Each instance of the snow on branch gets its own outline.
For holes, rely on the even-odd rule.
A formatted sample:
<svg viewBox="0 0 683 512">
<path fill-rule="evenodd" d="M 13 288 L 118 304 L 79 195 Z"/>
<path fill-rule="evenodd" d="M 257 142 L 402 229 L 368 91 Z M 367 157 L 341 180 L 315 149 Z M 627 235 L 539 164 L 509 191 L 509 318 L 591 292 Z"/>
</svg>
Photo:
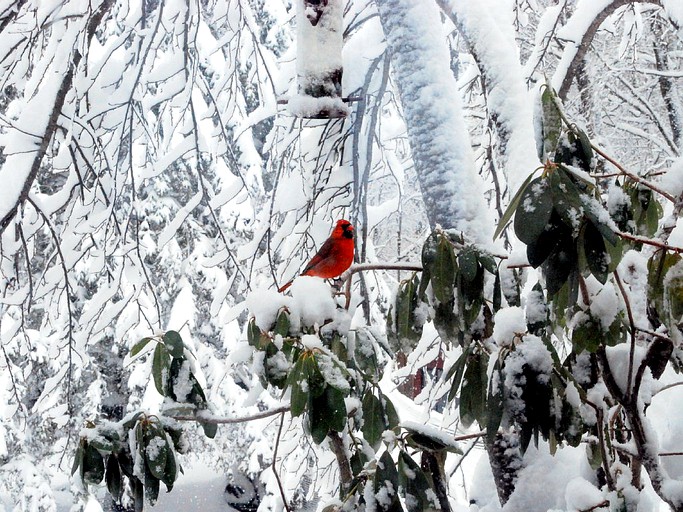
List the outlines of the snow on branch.
<svg viewBox="0 0 683 512">
<path fill-rule="evenodd" d="M 449 66 L 450 58 L 445 36 L 441 30 L 440 12 L 435 3 L 405 0 L 389 0 L 377 3 L 380 17 L 391 55 L 393 72 L 399 91 L 406 121 L 408 137 L 429 221 L 432 226 L 440 225 L 444 228 L 454 228 L 481 240 L 490 240 L 490 228 L 484 196 L 485 186 L 476 172 L 470 140 L 464 120 L 457 85 Z"/>
</svg>

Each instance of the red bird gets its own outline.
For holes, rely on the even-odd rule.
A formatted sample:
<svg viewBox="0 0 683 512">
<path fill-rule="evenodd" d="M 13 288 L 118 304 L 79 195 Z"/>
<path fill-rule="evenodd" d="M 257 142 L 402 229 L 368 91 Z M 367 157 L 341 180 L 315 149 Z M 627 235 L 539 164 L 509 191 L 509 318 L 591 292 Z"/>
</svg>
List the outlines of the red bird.
<svg viewBox="0 0 683 512">
<path fill-rule="evenodd" d="M 351 223 L 346 220 L 342 219 L 337 221 L 336 225 L 331 234 L 308 264 L 300 275 L 303 276 L 314 276 L 324 278 L 331 278 L 338 277 L 351 266 L 354 256 L 354 229 Z M 290 281 L 278 289 L 279 292 L 283 292 L 292 284 L 293 280 Z"/>
</svg>

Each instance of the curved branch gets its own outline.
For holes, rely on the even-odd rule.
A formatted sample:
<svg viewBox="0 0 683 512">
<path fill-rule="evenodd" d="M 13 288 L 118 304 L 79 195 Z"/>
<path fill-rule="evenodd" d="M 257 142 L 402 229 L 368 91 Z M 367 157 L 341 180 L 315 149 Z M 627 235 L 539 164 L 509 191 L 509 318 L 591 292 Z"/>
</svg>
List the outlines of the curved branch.
<svg viewBox="0 0 683 512">
<path fill-rule="evenodd" d="M 558 91 L 558 96 L 565 101 L 572 84 L 578 75 L 583 61 L 598 30 L 605 20 L 621 7 L 632 4 L 641 3 L 648 3 L 661 6 L 661 0 L 611 0 L 592 17 L 592 21 L 583 31 L 580 41 L 571 41 L 565 49 L 560 64 L 553 80 L 553 85 Z M 563 28 L 574 24 L 578 25 L 585 23 L 584 18 L 587 14 L 584 10 L 595 9 L 595 4 L 591 2 L 583 2 L 582 6 L 589 6 L 584 9 L 580 9 L 575 12 Z M 562 62 L 570 61 L 563 66 Z M 580 26 L 575 29 L 581 30 Z"/>
</svg>

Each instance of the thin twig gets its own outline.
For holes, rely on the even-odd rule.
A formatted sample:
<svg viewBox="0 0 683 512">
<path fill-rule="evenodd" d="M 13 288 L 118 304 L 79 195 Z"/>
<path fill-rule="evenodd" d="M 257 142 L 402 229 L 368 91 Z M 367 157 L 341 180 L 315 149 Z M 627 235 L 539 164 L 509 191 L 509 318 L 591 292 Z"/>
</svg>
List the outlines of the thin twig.
<svg viewBox="0 0 683 512">
<path fill-rule="evenodd" d="M 591 142 L 591 146 L 593 150 L 617 168 L 620 172 L 628 177 L 632 180 L 656 192 L 675 204 L 676 202 L 676 198 L 656 185 L 648 181 L 643 179 L 639 176 L 626 170 L 622 165 L 608 155 L 601 149 Z"/>
<path fill-rule="evenodd" d="M 616 231 L 616 234 L 621 237 L 629 240 L 661 248 L 665 250 L 674 252 L 679 253 L 683 253 L 683 247 L 672 246 L 665 242 L 654 239 L 649 238 L 620 231 Z"/>
<path fill-rule="evenodd" d="M 275 444 L 273 455 L 273 460 L 271 466 L 274 474 L 277 481 L 284 507 L 287 512 L 292 512 L 288 504 L 287 500 L 281 480 L 276 468 L 277 452 L 279 447 L 280 439 L 284 422 L 285 416 L 285 412 L 282 412 L 281 416 L 281 420 L 278 431 Z"/>
<path fill-rule="evenodd" d="M 169 417 L 179 421 L 201 421 L 202 423 L 215 424 L 232 424 L 243 423 L 256 420 L 261 419 L 279 414 L 283 414 L 290 410 L 290 406 L 282 406 L 277 408 L 265 411 L 248 416 L 230 418 L 224 417 L 218 417 L 207 414 L 202 411 L 199 412 L 195 415 L 182 415 L 176 416 L 172 414 L 165 414 Z"/>
<path fill-rule="evenodd" d="M 626 291 L 620 278 L 618 271 L 615 270 L 613 274 L 618 287 L 625 303 L 627 315 L 631 332 L 631 343 L 629 355 L 628 375 L 626 393 L 625 397 L 627 401 L 633 400 L 638 391 L 637 389 L 631 390 L 633 374 L 636 339 L 636 332 L 635 323 L 629 299 Z"/>
</svg>

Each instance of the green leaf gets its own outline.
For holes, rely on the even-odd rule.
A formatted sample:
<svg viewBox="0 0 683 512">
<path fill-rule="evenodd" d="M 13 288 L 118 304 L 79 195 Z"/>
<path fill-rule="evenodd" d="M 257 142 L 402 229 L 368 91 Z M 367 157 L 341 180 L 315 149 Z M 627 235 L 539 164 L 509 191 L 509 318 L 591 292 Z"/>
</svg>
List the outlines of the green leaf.
<svg viewBox="0 0 683 512">
<path fill-rule="evenodd" d="M 304 360 L 304 369 L 308 382 L 308 394 L 314 397 L 318 397 L 322 395 L 325 389 L 326 382 L 320 370 L 317 360 L 317 356 L 313 353 L 309 352 L 307 357 Z"/>
<path fill-rule="evenodd" d="M 156 389 L 162 396 L 166 396 L 167 386 L 170 368 L 170 357 L 165 345 L 158 343 L 154 352 L 152 366 L 152 373 Z"/>
<path fill-rule="evenodd" d="M 392 349 L 396 351 L 401 350 L 406 353 L 410 353 L 414 348 L 421 337 L 422 331 L 422 323 L 418 321 L 415 315 L 415 310 L 418 304 L 418 295 L 419 279 L 415 274 L 412 279 L 404 281 L 400 284 L 398 293 L 396 299 L 396 333 L 398 341 L 398 346 L 392 346 Z"/>
<path fill-rule="evenodd" d="M 619 239 L 618 235 L 601 219 L 610 217 L 605 209 L 596 201 L 592 201 L 590 197 L 586 194 L 580 195 L 584 208 L 584 215 L 597 229 L 600 233 L 610 244 L 615 245 L 618 243 Z M 594 211 L 594 208 L 598 208 L 602 211 L 598 212 Z"/>
<path fill-rule="evenodd" d="M 496 272 L 495 275 L 493 290 L 493 298 L 492 302 L 493 308 L 494 313 L 501 309 L 502 301 L 502 295 L 500 275 L 499 272 Z"/>
<path fill-rule="evenodd" d="M 455 275 L 457 270 L 456 259 L 453 247 L 449 240 L 444 236 L 440 236 L 436 251 L 436 255 L 433 266 L 430 270 L 433 290 L 435 296 L 438 301 L 442 303 L 448 303 L 454 296 L 454 289 Z"/>
<path fill-rule="evenodd" d="M 260 343 L 261 334 L 262 334 L 261 330 L 257 324 L 255 318 L 250 318 L 247 328 L 247 339 L 249 345 L 258 348 Z"/>
<path fill-rule="evenodd" d="M 83 478 L 84 482 L 99 485 L 104 477 L 105 469 L 103 457 L 97 449 L 88 443 L 85 446 L 85 450 L 82 464 L 83 470 Z"/>
<path fill-rule="evenodd" d="M 446 439 L 432 435 L 426 431 L 420 431 L 414 430 L 409 427 L 404 427 L 408 434 L 406 437 L 406 443 L 410 446 L 416 448 L 421 451 L 428 451 L 432 452 L 447 451 L 452 453 L 463 454 L 460 448 L 454 440 Z"/>
<path fill-rule="evenodd" d="M 646 212 L 646 229 L 647 227 L 646 236 L 654 236 L 658 230 L 659 220 L 662 215 L 663 211 L 662 207 L 657 200 L 653 200 L 650 204 Z"/>
<path fill-rule="evenodd" d="M 154 505 L 158 499 L 160 484 L 160 480 L 158 479 L 147 469 L 145 472 L 144 487 L 144 491 L 145 499 L 150 505 Z"/>
<path fill-rule="evenodd" d="M 145 337 L 134 345 L 131 349 L 130 352 L 130 357 L 134 357 L 140 353 L 147 345 L 150 342 L 155 338 L 152 337 Z"/>
<path fill-rule="evenodd" d="M 85 447 L 88 443 L 83 439 L 81 439 L 75 453 L 73 462 L 71 470 L 71 475 L 74 475 L 77 469 L 82 466 L 84 457 Z"/>
<path fill-rule="evenodd" d="M 564 285 L 577 264 L 577 254 L 575 245 L 572 237 L 562 238 L 543 264 L 542 267 L 546 281 L 546 290 L 549 298 L 553 297 Z"/>
<path fill-rule="evenodd" d="M 398 476 L 398 472 L 395 464 L 389 453 L 385 451 L 378 461 L 374 481 L 375 496 L 382 495 L 384 499 L 377 501 L 377 510 L 384 512 L 402 512 L 402 508 L 397 493 L 399 487 Z M 388 481 L 391 485 L 387 485 Z"/>
<path fill-rule="evenodd" d="M 553 198 L 551 193 L 548 179 L 544 177 L 539 177 L 532 181 L 526 189 L 522 196 L 520 204 L 515 213 L 514 225 L 515 233 L 519 240 L 526 244 L 536 242 L 544 231 L 550 219 L 551 214 L 553 210 Z"/>
<path fill-rule="evenodd" d="M 308 413 L 309 427 L 312 439 L 317 444 L 322 443 L 330 429 L 330 419 L 328 412 L 325 396 L 312 397 L 309 393 L 308 402 Z"/>
<path fill-rule="evenodd" d="M 556 151 L 562 128 L 562 121 L 561 114 L 556 102 L 556 94 L 548 84 L 543 90 L 541 96 L 542 118 L 542 144 L 538 149 L 539 159 L 544 161 Z"/>
<path fill-rule="evenodd" d="M 304 411 L 306 407 L 308 399 L 307 374 L 304 370 L 304 359 L 308 356 L 302 355 L 297 360 L 288 377 L 288 384 L 291 389 L 291 407 L 290 411 L 293 417 L 300 416 Z"/>
<path fill-rule="evenodd" d="M 467 429 L 476 419 L 482 426 L 487 424 L 486 405 L 487 371 L 488 355 L 486 354 L 477 352 L 472 354 L 467 364 L 464 375 L 460 398 L 460 414 L 463 425 Z"/>
<path fill-rule="evenodd" d="M 108 491 L 116 502 L 120 502 L 123 492 L 123 482 L 120 467 L 117 458 L 115 454 L 112 454 L 107 457 L 105 478 Z"/>
<path fill-rule="evenodd" d="M 380 397 L 383 404 L 386 420 L 386 429 L 394 429 L 398 426 L 400 422 L 399 417 L 395 408 L 393 404 L 389 398 L 385 395 L 381 394 L 380 390 Z"/>
<path fill-rule="evenodd" d="M 458 255 L 457 260 L 460 274 L 465 281 L 469 282 L 474 281 L 477 276 L 479 269 L 479 263 L 476 251 L 472 249 L 465 249 Z"/>
<path fill-rule="evenodd" d="M 605 284 L 607 280 L 609 267 L 609 256 L 606 251 L 605 242 L 601 234 L 591 221 L 587 221 L 583 233 L 583 246 L 588 267 L 593 275 L 600 283 Z"/>
<path fill-rule="evenodd" d="M 609 259 L 608 268 L 608 272 L 610 273 L 614 272 L 617 268 L 622 258 L 624 245 L 622 240 L 623 239 L 619 238 L 616 245 L 611 244 L 609 241 L 605 241 L 605 246 Z"/>
<path fill-rule="evenodd" d="M 376 383 L 381 379 L 382 373 L 379 365 L 378 356 L 375 347 L 376 340 L 375 335 L 371 329 L 365 326 L 360 326 L 356 331 L 354 350 L 354 360 L 357 368 L 365 374 L 369 381 Z"/>
<path fill-rule="evenodd" d="M 149 423 L 144 430 L 144 451 L 146 463 L 149 470 L 154 477 L 158 479 L 164 478 L 164 476 L 169 448 L 164 431 L 154 423 Z"/>
<path fill-rule="evenodd" d="M 562 167 L 558 167 L 552 173 L 550 179 L 550 185 L 553 198 L 553 202 L 554 208 L 564 224 L 571 228 L 573 232 L 577 231 L 583 216 L 583 207 L 577 187 L 567 173 Z"/>
<path fill-rule="evenodd" d="M 502 216 L 494 233 L 493 240 L 496 240 L 511 220 L 513 215 L 517 209 L 521 200 L 522 196 L 532 179 L 536 171 L 532 171 L 522 184 L 515 194 L 515 195 L 511 200 L 506 210 Z M 423 267 L 425 266 L 423 257 Z"/>
<path fill-rule="evenodd" d="M 184 344 L 182 339 L 179 333 L 175 331 L 171 330 L 165 333 L 162 338 L 171 356 L 175 358 L 182 358 L 184 354 Z"/>
<path fill-rule="evenodd" d="M 169 447 L 166 465 L 164 473 L 164 477 L 160 480 L 165 484 L 167 488 L 167 492 L 171 491 L 173 487 L 177 477 L 177 471 L 178 469 L 176 459 L 173 450 Z"/>
<path fill-rule="evenodd" d="M 586 133 L 578 127 L 574 126 L 574 130 L 578 138 L 582 152 L 583 152 L 584 160 L 588 168 L 585 170 L 590 170 L 593 166 L 591 165 L 594 160 L 594 153 L 591 144 L 590 140 Z"/>
<path fill-rule="evenodd" d="M 143 512 L 144 506 L 144 490 L 145 486 L 136 476 L 130 480 L 132 481 L 133 492 L 134 512 Z"/>
<path fill-rule="evenodd" d="M 572 332 L 572 343 L 574 351 L 579 355 L 584 349 L 592 353 L 596 352 L 603 337 L 603 333 L 598 323 L 592 319 L 590 317 L 574 328 Z"/>
<path fill-rule="evenodd" d="M 494 257 L 489 254 L 482 252 L 477 251 L 477 255 L 479 263 L 491 274 L 496 275 L 498 272 L 498 267 L 494 258 Z"/>
<path fill-rule="evenodd" d="M 495 362 L 488 388 L 487 402 L 488 418 L 486 430 L 489 442 L 493 443 L 501 423 L 504 411 L 504 376 L 502 370 L 500 358 Z"/>
<path fill-rule="evenodd" d="M 422 512 L 429 509 L 431 503 L 427 495 L 427 491 L 431 488 L 428 481 L 419 465 L 414 461 L 406 451 L 401 450 L 399 454 L 398 467 L 398 474 L 399 488 L 404 498 L 406 506 L 408 512 Z"/>
<path fill-rule="evenodd" d="M 206 437 L 210 439 L 214 439 L 217 433 L 218 427 L 218 425 L 214 423 L 204 422 L 199 421 L 200 425 L 201 425 L 203 430 Z"/>
<path fill-rule="evenodd" d="M 328 418 L 328 423 L 331 430 L 338 432 L 342 432 L 346 426 L 347 420 L 347 414 L 345 402 L 345 394 L 338 389 L 332 386 L 327 386 L 323 395 L 325 402 L 325 407 Z"/>
<path fill-rule="evenodd" d="M 362 450 L 357 450 L 351 455 L 350 460 L 351 469 L 354 476 L 358 476 L 365 467 L 365 466 L 369 460 L 366 454 Z"/>
<path fill-rule="evenodd" d="M 469 356 L 473 348 L 473 344 L 466 348 L 447 373 L 445 380 L 447 381 L 452 379 L 450 391 L 448 395 L 448 402 L 452 401 L 456 396 L 462 380 Z"/>
<path fill-rule="evenodd" d="M 277 335 L 278 334 L 284 337 L 288 336 L 291 323 L 289 317 L 289 315 L 286 309 L 282 309 L 278 314 L 275 326 L 272 332 Z"/>
<path fill-rule="evenodd" d="M 362 401 L 363 424 L 361 430 L 365 439 L 376 451 L 380 445 L 382 434 L 385 430 L 384 411 L 380 399 L 374 395 L 372 391 L 368 389 L 365 394 Z"/>
<path fill-rule="evenodd" d="M 117 454 L 118 462 L 122 473 L 130 479 L 132 479 L 134 475 L 134 464 L 129 451 L 125 450 L 127 451 L 122 451 Z"/>
</svg>

